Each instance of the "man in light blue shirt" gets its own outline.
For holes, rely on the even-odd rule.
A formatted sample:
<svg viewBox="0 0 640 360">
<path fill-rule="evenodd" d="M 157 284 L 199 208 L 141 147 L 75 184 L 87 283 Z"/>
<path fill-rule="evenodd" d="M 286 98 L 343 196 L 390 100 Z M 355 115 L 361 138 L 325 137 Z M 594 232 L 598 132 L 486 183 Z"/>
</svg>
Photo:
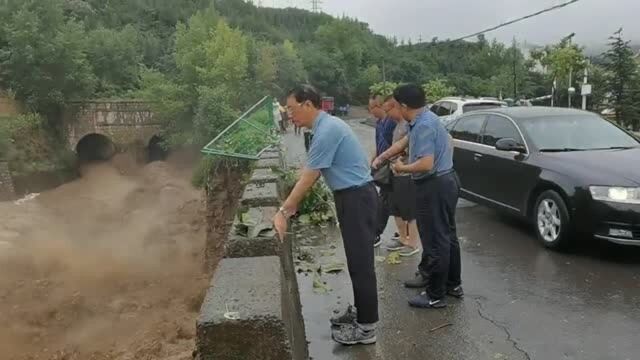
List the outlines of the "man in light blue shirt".
<svg viewBox="0 0 640 360">
<path fill-rule="evenodd" d="M 370 344 L 376 343 L 376 324 L 378 320 L 378 304 L 373 243 L 375 236 L 377 208 L 377 192 L 371 178 L 369 163 L 365 152 L 350 126 L 340 119 L 321 111 L 321 97 L 313 87 L 305 85 L 292 90 L 287 99 L 287 107 L 293 122 L 298 126 L 311 129 L 313 133 L 306 166 L 294 188 L 274 218 L 275 227 L 282 240 L 287 229 L 287 219 L 295 213 L 299 204 L 321 175 L 334 194 L 335 203 L 346 255 L 348 268 L 352 283 L 355 307 L 350 307 L 343 313 L 330 319 L 330 323 L 335 327 L 332 332 L 333 340 L 345 345 Z"/>
<path fill-rule="evenodd" d="M 313 137 L 308 156 L 307 168 L 320 171 L 327 184 L 332 191 L 337 191 L 364 185 L 371 182 L 370 168 L 365 153 L 350 126 L 343 121 L 324 112 L 320 111 L 314 121 L 312 129 Z"/>
</svg>

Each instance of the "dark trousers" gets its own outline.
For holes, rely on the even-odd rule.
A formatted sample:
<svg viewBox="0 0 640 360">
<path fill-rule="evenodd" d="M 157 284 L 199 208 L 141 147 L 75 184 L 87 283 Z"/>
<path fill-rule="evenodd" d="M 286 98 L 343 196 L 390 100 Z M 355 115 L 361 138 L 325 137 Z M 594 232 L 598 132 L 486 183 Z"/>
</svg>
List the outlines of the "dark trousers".
<svg viewBox="0 0 640 360">
<path fill-rule="evenodd" d="M 390 215 L 390 188 L 381 187 L 379 193 L 377 217 L 376 233 L 376 237 L 381 236 L 384 232 L 387 226 Z"/>
<path fill-rule="evenodd" d="M 372 324 L 378 321 L 378 311 L 377 282 L 375 269 L 373 241 L 375 237 L 377 194 L 374 184 L 368 184 L 358 188 L 335 192 L 334 196 L 339 223 L 347 259 L 347 264 L 353 288 L 354 304 L 357 310 L 358 322 L 362 324 Z"/>
<path fill-rule="evenodd" d="M 455 216 L 459 193 L 459 182 L 456 173 L 444 175 L 416 182 L 417 202 L 417 224 L 423 248 L 423 257 L 419 267 L 420 272 L 429 278 L 427 293 L 432 299 L 442 299 L 445 295 L 448 288 L 452 288 L 461 284 L 461 266 L 460 247 L 457 235 Z"/>
</svg>

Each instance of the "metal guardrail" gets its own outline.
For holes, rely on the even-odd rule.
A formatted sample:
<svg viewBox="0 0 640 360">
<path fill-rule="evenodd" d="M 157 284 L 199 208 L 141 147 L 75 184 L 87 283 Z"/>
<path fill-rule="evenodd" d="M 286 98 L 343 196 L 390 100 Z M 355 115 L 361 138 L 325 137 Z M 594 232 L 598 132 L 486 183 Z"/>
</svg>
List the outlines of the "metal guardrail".
<svg viewBox="0 0 640 360">
<path fill-rule="evenodd" d="M 237 119 L 222 131 L 201 150 L 201 152 L 208 155 L 222 156 L 252 160 L 258 160 L 262 154 L 273 144 L 272 140 L 276 135 L 277 124 L 275 122 L 274 105 L 271 97 L 265 96 L 259 101 L 246 111 Z M 255 154 L 247 154 L 239 152 L 239 149 L 231 150 L 226 150 L 219 147 L 220 143 L 224 141 L 226 136 L 231 136 L 232 131 L 245 124 L 249 127 L 246 128 L 264 135 L 265 145 L 260 151 Z M 269 122 L 269 126 L 265 128 L 262 124 L 251 121 L 251 116 L 262 110 L 266 109 Z"/>
</svg>

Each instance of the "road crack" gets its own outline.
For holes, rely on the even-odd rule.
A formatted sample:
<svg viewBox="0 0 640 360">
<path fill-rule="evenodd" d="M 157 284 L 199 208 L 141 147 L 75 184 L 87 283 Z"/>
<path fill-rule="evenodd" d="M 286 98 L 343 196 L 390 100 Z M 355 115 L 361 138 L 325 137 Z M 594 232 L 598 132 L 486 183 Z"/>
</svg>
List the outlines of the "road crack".
<svg viewBox="0 0 640 360">
<path fill-rule="evenodd" d="M 532 360 L 531 356 L 523 349 L 513 337 L 511 333 L 507 327 L 493 319 L 488 315 L 484 312 L 484 308 L 482 302 L 477 298 L 473 298 L 477 305 L 477 310 L 480 317 L 494 325 L 496 327 L 504 331 L 507 337 L 507 341 L 511 343 L 514 349 L 521 353 L 528 360 Z"/>
</svg>

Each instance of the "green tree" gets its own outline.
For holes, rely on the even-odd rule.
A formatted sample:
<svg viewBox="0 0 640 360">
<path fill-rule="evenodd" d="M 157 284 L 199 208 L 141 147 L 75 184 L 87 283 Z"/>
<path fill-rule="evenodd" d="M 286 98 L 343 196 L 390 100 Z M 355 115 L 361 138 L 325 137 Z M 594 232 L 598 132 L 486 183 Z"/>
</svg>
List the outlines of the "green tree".
<svg viewBox="0 0 640 360">
<path fill-rule="evenodd" d="M 280 91 L 285 92 L 302 82 L 307 82 L 307 78 L 308 76 L 301 58 L 296 47 L 293 42 L 289 40 L 285 40 L 277 49 L 277 84 Z"/>
<path fill-rule="evenodd" d="M 248 99 L 248 95 L 241 93 L 245 88 L 248 72 L 247 38 L 240 31 L 233 29 L 224 21 L 211 9 L 196 13 L 187 24 L 177 24 L 175 53 L 177 73 L 173 79 L 154 70 L 147 70 L 143 75 L 143 85 L 141 95 L 155 104 L 155 111 L 163 122 L 169 143 L 173 145 L 191 144 L 200 146 L 212 138 L 232 121 L 238 114 L 237 110 L 245 106 L 256 99 Z"/>
<path fill-rule="evenodd" d="M 378 66 L 374 64 L 369 66 L 361 72 L 360 76 L 356 84 L 356 88 L 355 89 L 356 93 L 354 96 L 356 100 L 363 103 L 367 101 L 367 96 L 370 91 L 370 87 L 375 84 L 381 82 L 383 79 L 382 71 Z"/>
<path fill-rule="evenodd" d="M 255 72 L 257 87 L 267 93 L 273 93 L 276 87 L 275 83 L 278 75 L 277 56 L 277 49 L 275 46 L 268 44 L 260 44 L 257 56 L 257 62 Z"/>
<path fill-rule="evenodd" d="M 631 127 L 636 131 L 639 126 L 638 111 L 640 107 L 640 94 L 638 94 L 638 66 L 634 59 L 634 54 L 630 47 L 629 42 L 624 40 L 622 36 L 622 29 L 620 29 L 610 37 L 609 50 L 603 55 L 606 61 L 604 67 L 607 71 L 609 76 L 608 81 L 608 89 L 612 95 L 612 104 L 616 112 L 616 120 L 622 125 Z"/>
<path fill-rule="evenodd" d="M 580 74 L 582 74 L 586 65 L 584 53 L 582 48 L 575 44 L 570 43 L 568 36 L 557 44 L 545 47 L 544 49 L 538 50 L 532 52 L 532 58 L 547 71 L 547 82 L 549 89 L 555 80 L 558 87 L 557 98 L 557 103 L 566 103 L 568 99 L 568 94 L 566 90 L 570 87 L 576 87 L 580 79 Z"/>
<path fill-rule="evenodd" d="M 8 0 L 0 13 L 0 63 L 2 86 L 14 91 L 18 99 L 24 101 L 28 107 L 47 115 L 51 119 L 55 119 L 65 101 L 84 98 L 92 94 L 96 80 L 87 56 L 87 40 L 83 25 L 73 20 L 65 20 L 61 0 Z"/>
<path fill-rule="evenodd" d="M 429 103 L 433 103 L 445 97 L 453 95 L 456 91 L 455 87 L 448 85 L 446 81 L 442 79 L 437 79 L 428 82 L 422 86 L 427 96 L 427 100 Z"/>
<path fill-rule="evenodd" d="M 374 96 L 378 96 L 379 95 L 383 97 L 387 97 L 393 94 L 394 90 L 398 87 L 399 84 L 394 82 L 380 82 L 370 86 L 369 91 L 370 95 Z"/>
<path fill-rule="evenodd" d="M 119 95 L 135 89 L 139 86 L 140 68 L 143 58 L 139 34 L 137 30 L 128 24 L 123 30 L 106 29 L 101 27 L 88 33 L 88 59 L 92 66 L 97 79 L 96 95 L 104 97 Z"/>
</svg>

